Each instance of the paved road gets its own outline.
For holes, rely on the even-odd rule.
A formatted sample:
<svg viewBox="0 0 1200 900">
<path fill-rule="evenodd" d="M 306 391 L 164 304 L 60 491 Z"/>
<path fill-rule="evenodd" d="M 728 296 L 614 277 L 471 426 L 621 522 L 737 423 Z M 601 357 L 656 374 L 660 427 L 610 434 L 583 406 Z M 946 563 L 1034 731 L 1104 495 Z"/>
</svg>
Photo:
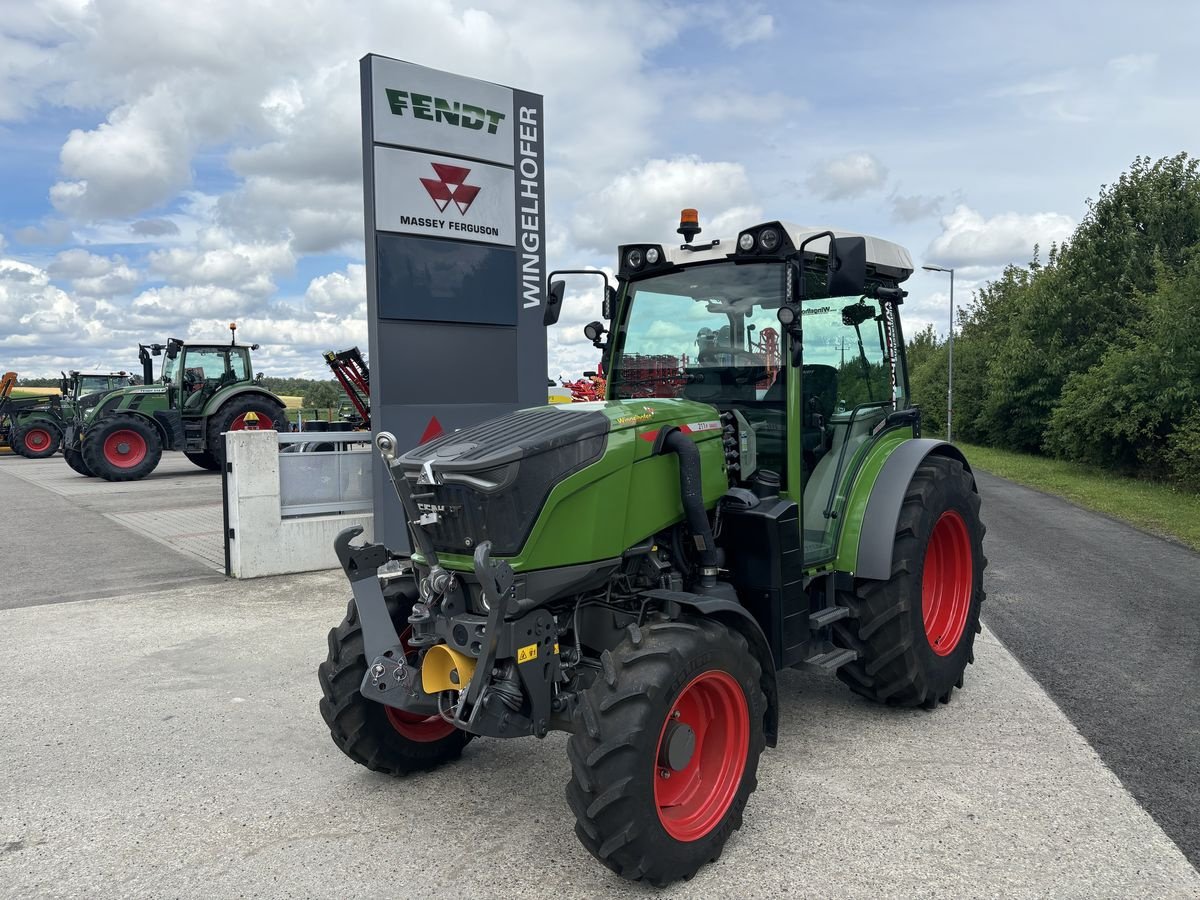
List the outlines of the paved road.
<svg viewBox="0 0 1200 900">
<path fill-rule="evenodd" d="M 983 619 L 1049 693 L 1120 779 L 1196 865 L 1200 867 L 1200 554 L 1039 492 L 981 473 L 978 477 L 987 527 L 988 597 Z"/>
<path fill-rule="evenodd" d="M 171 588 L 186 583 L 212 583 L 221 581 L 205 538 L 205 554 L 181 554 L 164 546 L 184 527 L 169 518 L 161 522 L 164 511 L 174 511 L 178 520 L 192 516 L 198 522 L 216 521 L 218 547 L 221 527 L 211 510 L 220 510 L 220 476 L 197 469 L 180 454 L 166 454 L 155 473 L 139 482 L 111 483 L 72 472 L 60 456 L 38 461 L 0 455 L 0 511 L 4 514 L 0 539 L 0 575 L 5 589 L 0 594 L 0 609 L 112 596 L 118 594 Z M 136 527 L 148 516 L 151 527 Z"/>
</svg>

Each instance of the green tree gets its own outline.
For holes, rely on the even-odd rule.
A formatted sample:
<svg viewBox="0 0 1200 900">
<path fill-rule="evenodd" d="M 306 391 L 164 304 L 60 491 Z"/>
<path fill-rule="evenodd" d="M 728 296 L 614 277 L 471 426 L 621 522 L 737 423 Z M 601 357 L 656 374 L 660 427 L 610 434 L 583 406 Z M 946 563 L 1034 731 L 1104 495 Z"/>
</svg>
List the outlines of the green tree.
<svg viewBox="0 0 1200 900">
<path fill-rule="evenodd" d="M 310 408 L 325 409 L 338 407 L 344 396 L 339 385 L 334 381 L 313 381 L 308 384 L 303 393 L 303 406 Z"/>
</svg>

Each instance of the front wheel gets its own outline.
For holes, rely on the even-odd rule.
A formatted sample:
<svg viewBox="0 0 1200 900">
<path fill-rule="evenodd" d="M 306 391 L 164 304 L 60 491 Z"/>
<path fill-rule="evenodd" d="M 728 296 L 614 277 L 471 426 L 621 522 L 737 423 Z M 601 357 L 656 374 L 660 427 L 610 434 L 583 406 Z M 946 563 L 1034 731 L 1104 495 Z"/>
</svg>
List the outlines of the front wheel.
<svg viewBox="0 0 1200 900">
<path fill-rule="evenodd" d="M 162 448 L 161 438 L 156 426 L 139 414 L 122 413 L 109 416 L 90 426 L 82 439 L 81 448 L 84 461 L 92 472 L 110 482 L 137 480 L 145 477 L 155 470 L 161 458 Z"/>
<path fill-rule="evenodd" d="M 744 807 L 756 786 L 757 765 L 764 743 L 765 696 L 760 686 L 761 668 L 742 635 L 714 620 L 692 618 L 631 627 L 620 646 L 602 655 L 602 671 L 580 699 L 581 728 L 567 742 L 573 774 L 566 791 L 580 841 L 595 857 L 621 876 L 661 886 L 676 880 L 691 878 L 702 865 L 718 858 L 729 836 L 741 826 Z"/>
<path fill-rule="evenodd" d="M 373 771 L 394 775 L 402 775 L 431 768 L 459 757 L 472 736 L 437 716 L 425 717 L 395 709 L 363 697 L 359 689 L 367 670 L 362 631 L 355 602 L 351 598 L 344 621 L 328 634 L 329 653 L 326 661 L 319 666 L 318 675 L 323 694 L 320 711 L 336 746 L 349 758 Z M 388 607 L 394 621 L 402 624 L 407 613 L 402 598 L 388 598 Z M 400 635 L 406 647 L 411 628 L 405 624 Z M 416 664 L 416 654 L 413 650 L 409 661 Z"/>
<path fill-rule="evenodd" d="M 974 661 L 973 646 L 984 596 L 983 573 L 986 564 L 982 544 L 985 529 L 979 518 L 980 500 L 971 475 L 958 460 L 937 456 L 927 458 L 912 477 L 899 516 L 894 539 L 892 577 L 886 581 L 858 581 L 853 592 L 839 592 L 838 603 L 851 609 L 850 617 L 833 624 L 835 643 L 858 652 L 858 659 L 838 669 L 838 677 L 857 693 L 875 701 L 900 706 L 933 708 L 950 700 L 954 687 L 962 687 L 965 667 Z"/>
<path fill-rule="evenodd" d="M 63 449 L 63 458 L 71 469 L 80 474 L 89 477 L 95 477 L 95 474 L 88 466 L 79 450 L 64 446 Z"/>
<path fill-rule="evenodd" d="M 50 457 L 58 450 L 61 443 L 61 431 L 53 424 L 41 420 L 27 425 L 13 428 L 10 438 L 10 446 L 20 455 L 30 459 L 41 459 Z"/>
</svg>

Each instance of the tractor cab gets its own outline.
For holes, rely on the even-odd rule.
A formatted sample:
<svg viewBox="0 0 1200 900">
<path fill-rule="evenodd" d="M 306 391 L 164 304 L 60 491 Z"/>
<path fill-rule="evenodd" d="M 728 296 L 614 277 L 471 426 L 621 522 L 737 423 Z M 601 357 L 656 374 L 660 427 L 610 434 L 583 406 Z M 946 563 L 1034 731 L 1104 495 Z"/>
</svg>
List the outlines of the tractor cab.
<svg viewBox="0 0 1200 900">
<path fill-rule="evenodd" d="M 196 344 L 172 338 L 160 349 L 165 357 L 159 382 L 166 385 L 171 408 L 180 410 L 185 417 L 201 415 L 212 398 L 223 389 L 234 385 L 253 382 L 254 378 L 250 352 L 259 348 L 257 344 L 247 345 L 235 343 L 231 338 L 230 344 Z M 231 334 L 236 335 L 236 323 L 230 323 Z"/>
<path fill-rule="evenodd" d="M 700 226 L 687 210 L 680 231 L 688 242 L 680 246 L 644 244 L 621 246 L 617 288 L 606 305 L 610 325 L 593 321 L 586 331 L 605 355 L 609 400 L 678 397 L 716 407 L 737 433 L 741 448 L 730 468 L 734 481 L 760 494 L 775 491 L 801 505 L 805 566 L 832 560 L 848 495 L 838 489 L 888 427 L 916 422 L 916 411 L 910 408 L 898 309 L 905 293 L 898 287 L 914 270 L 906 249 L 881 239 L 771 221 L 745 230 L 734 239 L 691 243 Z"/>
</svg>

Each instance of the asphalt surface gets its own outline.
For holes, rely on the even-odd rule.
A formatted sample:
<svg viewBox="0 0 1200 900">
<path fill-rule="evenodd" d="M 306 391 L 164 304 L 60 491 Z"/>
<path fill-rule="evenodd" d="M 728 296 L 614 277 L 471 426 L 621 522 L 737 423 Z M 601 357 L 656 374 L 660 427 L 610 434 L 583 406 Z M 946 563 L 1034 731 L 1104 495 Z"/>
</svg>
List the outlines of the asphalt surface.
<svg viewBox="0 0 1200 900">
<path fill-rule="evenodd" d="M 123 527 L 119 518 L 166 509 L 195 509 L 201 516 L 221 500 L 221 476 L 197 468 L 180 454 L 168 453 L 154 473 L 140 482 L 112 483 L 76 474 L 59 455 L 43 460 L 28 460 L 11 455 L 0 456 L 0 509 L 3 519 L 0 541 L 0 571 L 5 589 L 0 594 L 0 609 L 4 609 L 173 588 L 186 583 L 217 583 L 223 577 L 202 559 L 169 550 L 161 539 Z"/>
<path fill-rule="evenodd" d="M 1200 866 L 1200 553 L 1047 495 L 980 472 L 977 479 L 983 500 L 982 515 L 987 526 L 987 599 L 982 618 L 1044 688 L 1127 787 L 1195 865 Z"/>
</svg>

